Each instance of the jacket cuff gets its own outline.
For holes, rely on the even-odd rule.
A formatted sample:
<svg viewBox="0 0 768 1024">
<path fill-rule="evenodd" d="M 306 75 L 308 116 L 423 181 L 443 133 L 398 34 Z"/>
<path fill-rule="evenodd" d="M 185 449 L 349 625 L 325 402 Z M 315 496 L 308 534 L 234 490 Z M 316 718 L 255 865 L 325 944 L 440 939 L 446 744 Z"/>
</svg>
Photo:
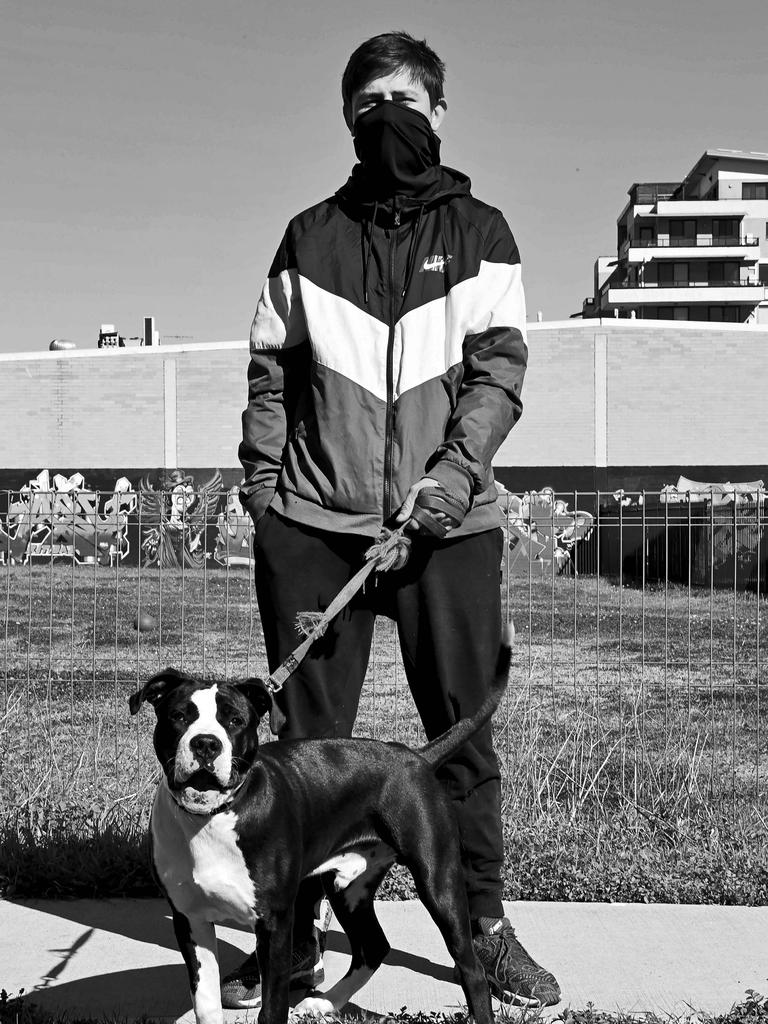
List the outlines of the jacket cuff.
<svg viewBox="0 0 768 1024">
<path fill-rule="evenodd" d="M 426 471 L 425 475 L 436 480 L 446 491 L 455 495 L 466 502 L 467 506 L 471 506 L 473 495 L 473 478 L 467 471 L 452 461 L 443 460 L 436 463 Z"/>
<path fill-rule="evenodd" d="M 276 490 L 270 487 L 262 487 L 245 495 L 241 490 L 240 495 L 241 504 L 255 524 L 263 516 L 271 502 Z"/>
</svg>

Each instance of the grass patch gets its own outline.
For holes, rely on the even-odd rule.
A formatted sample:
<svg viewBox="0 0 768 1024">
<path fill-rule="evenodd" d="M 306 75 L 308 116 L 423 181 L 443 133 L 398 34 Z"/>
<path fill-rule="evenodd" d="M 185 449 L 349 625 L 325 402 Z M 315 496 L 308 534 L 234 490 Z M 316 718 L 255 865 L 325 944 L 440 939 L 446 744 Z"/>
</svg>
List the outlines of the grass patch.
<svg viewBox="0 0 768 1024">
<path fill-rule="evenodd" d="M 504 899 L 513 900 L 540 900 L 757 905 L 768 904 L 768 868 L 763 835 L 736 834 L 727 822 L 722 832 L 694 821 L 682 826 L 672 838 L 645 822 L 570 820 L 552 817 L 530 823 L 505 821 Z M 0 835 L 0 892 L 7 898 L 47 898 L 156 897 L 160 894 L 151 874 L 144 815 L 131 819 L 121 815 L 106 821 L 76 808 L 47 808 L 38 816 L 18 811 L 14 819 L 6 819 Z M 396 865 L 383 883 L 378 895 L 385 899 L 416 899 L 416 893 L 409 871 Z"/>
<path fill-rule="evenodd" d="M 747 990 L 743 1001 L 734 1005 L 727 1013 L 714 1015 L 695 1010 L 683 1015 L 662 1015 L 646 1013 L 636 1015 L 620 1012 L 606 1012 L 598 1010 L 591 1004 L 582 1009 L 565 1007 L 555 1016 L 545 1011 L 503 1007 L 495 1016 L 498 1023 L 535 1024 L 546 1021 L 555 1024 L 633 1024 L 641 1019 L 645 1024 L 766 1024 L 768 1020 L 768 1000 L 753 990 Z M 80 1017 L 44 1011 L 27 998 L 23 991 L 12 997 L 3 988 L 0 992 L 0 1024 L 128 1024 L 127 1019 L 116 1016 L 102 1017 Z M 371 1015 L 353 1016 L 342 1014 L 327 1015 L 324 1019 L 337 1021 L 341 1024 L 359 1024 L 360 1020 L 376 1021 L 391 1024 L 470 1024 L 466 1012 L 444 1013 L 408 1013 L 404 1010 L 398 1014 L 385 1017 Z M 139 1018 L 139 1024 L 156 1024 L 151 1016 Z"/>
<path fill-rule="evenodd" d="M 753 595 L 658 585 L 633 590 L 597 577 L 504 578 L 503 595 L 518 628 L 511 686 L 494 721 L 502 775 L 507 858 L 505 898 L 764 904 L 768 894 L 766 841 L 768 701 L 763 666 L 768 656 L 766 603 Z M 234 678 L 267 672 L 251 577 L 246 571 L 75 568 L 55 565 L 6 568 L 0 582 L 6 622 L 0 698 L 0 741 L 5 752 L 0 790 L 0 895 L 11 896 L 154 896 L 145 843 L 148 809 L 159 773 L 151 743 L 153 715 L 128 716 L 127 697 L 155 670 L 170 664 L 211 677 Z M 393 626 L 384 619 L 378 625 L 357 725 L 358 734 L 418 744 L 423 737 L 401 666 Z M 409 875 L 395 869 L 381 891 L 392 899 L 413 895 Z M 157 628 L 138 634 L 132 623 L 139 609 L 152 611 Z"/>
</svg>

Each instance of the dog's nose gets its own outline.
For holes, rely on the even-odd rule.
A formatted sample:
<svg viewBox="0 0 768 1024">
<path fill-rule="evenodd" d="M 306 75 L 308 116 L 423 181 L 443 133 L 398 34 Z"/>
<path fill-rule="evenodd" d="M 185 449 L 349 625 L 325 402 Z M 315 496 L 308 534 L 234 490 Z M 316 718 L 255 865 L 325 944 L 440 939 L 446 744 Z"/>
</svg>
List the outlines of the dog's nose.
<svg viewBox="0 0 768 1024">
<path fill-rule="evenodd" d="M 197 734 L 190 742 L 190 747 L 193 753 L 200 759 L 206 761 L 211 761 L 221 752 L 222 748 L 221 742 L 216 736 L 208 734 Z"/>
</svg>

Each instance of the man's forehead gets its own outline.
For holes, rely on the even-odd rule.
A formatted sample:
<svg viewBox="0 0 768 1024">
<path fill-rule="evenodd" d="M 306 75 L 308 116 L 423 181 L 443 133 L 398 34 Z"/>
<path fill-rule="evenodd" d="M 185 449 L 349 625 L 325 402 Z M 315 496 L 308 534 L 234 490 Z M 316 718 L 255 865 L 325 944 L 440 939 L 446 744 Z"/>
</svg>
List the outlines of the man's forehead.
<svg viewBox="0 0 768 1024">
<path fill-rule="evenodd" d="M 412 72 L 406 68 L 401 68 L 387 75 L 381 75 L 371 80 L 358 90 L 357 95 L 374 95 L 387 92 L 400 92 L 418 94 L 426 93 L 426 89 L 419 81 L 415 79 Z"/>
</svg>

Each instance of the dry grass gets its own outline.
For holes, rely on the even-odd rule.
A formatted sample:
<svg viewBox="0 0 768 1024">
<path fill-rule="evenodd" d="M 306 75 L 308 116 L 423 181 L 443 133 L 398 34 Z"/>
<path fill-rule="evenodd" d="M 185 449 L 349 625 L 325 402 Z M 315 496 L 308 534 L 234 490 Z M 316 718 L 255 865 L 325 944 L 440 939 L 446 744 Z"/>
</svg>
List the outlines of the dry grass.
<svg viewBox="0 0 768 1024">
<path fill-rule="evenodd" d="M 592 576 L 504 580 L 503 592 L 518 629 L 513 681 L 494 723 L 502 774 L 508 846 L 515 862 L 507 880 L 509 894 L 561 893 L 570 886 L 572 898 L 609 898 L 634 886 L 636 898 L 669 897 L 669 878 L 679 878 L 679 892 L 688 884 L 671 867 L 676 856 L 692 868 L 704 848 L 705 870 L 697 891 L 700 899 L 753 902 L 765 897 L 766 695 L 763 667 L 768 649 L 767 608 L 753 595 L 659 586 L 631 590 Z M 5 819 L 6 892 L 28 884 L 35 849 L 55 849 L 72 863 L 71 886 L 93 844 L 125 850 L 120 891 L 142 889 L 141 837 L 157 774 L 151 743 L 152 716 L 128 714 L 127 697 L 153 671 L 168 664 L 227 679 L 267 671 L 250 575 L 243 570 L 197 572 L 54 567 L 7 567 L 0 576 L 0 600 L 5 606 L 4 652 L 0 658 L 0 741 L 5 752 L 0 809 Z M 379 623 L 358 721 L 358 733 L 418 744 L 422 736 L 398 656 L 392 623 Z M 156 629 L 137 634 L 132 622 L 141 608 L 155 615 Z M 61 874 L 39 870 L 37 894 Z M 408 882 L 394 875 L 389 890 L 394 895 L 407 891 Z M 726 885 L 717 876 L 734 863 L 739 876 Z M 610 869 L 611 859 L 628 858 L 620 873 Z M 82 884 L 96 892 L 96 882 L 85 873 Z"/>
</svg>

